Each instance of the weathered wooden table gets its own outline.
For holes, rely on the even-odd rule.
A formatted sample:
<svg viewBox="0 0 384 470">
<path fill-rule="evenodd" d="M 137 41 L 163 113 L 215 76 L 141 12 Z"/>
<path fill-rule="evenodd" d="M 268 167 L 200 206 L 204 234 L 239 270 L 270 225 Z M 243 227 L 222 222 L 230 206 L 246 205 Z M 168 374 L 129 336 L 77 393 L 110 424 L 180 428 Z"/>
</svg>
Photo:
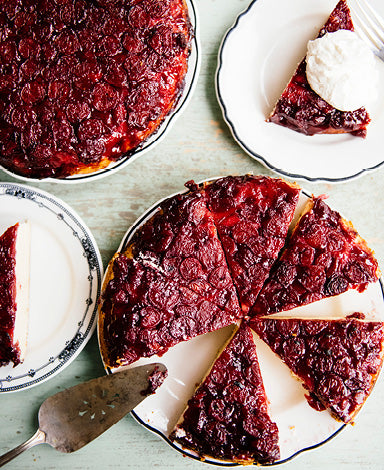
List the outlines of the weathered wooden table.
<svg viewBox="0 0 384 470">
<path fill-rule="evenodd" d="M 214 76 L 217 63 L 217 53 L 222 37 L 239 12 L 247 6 L 249 0 L 196 0 L 200 18 L 202 50 L 202 67 L 196 91 L 189 105 L 164 140 L 152 151 L 142 156 L 120 172 L 102 180 L 79 185 L 64 185 L 41 183 L 35 185 L 63 199 L 79 213 L 93 233 L 99 246 L 105 266 L 117 248 L 126 230 L 138 216 L 158 199 L 182 189 L 185 181 L 192 179 L 199 180 L 218 175 L 253 173 L 273 174 L 246 155 L 234 141 L 223 119 L 214 91 Z M 6 467 L 17 470 L 37 468 L 42 469 L 147 469 L 152 467 L 159 469 L 205 469 L 204 464 L 183 457 L 158 437 L 137 424 L 132 417 L 127 416 L 97 440 L 74 454 L 60 454 L 48 446 L 39 446 L 26 452 Z M 325 468 L 338 470 L 363 468 L 369 470 L 384 468 L 384 431 L 383 427 L 384 377 L 381 377 L 353 427 L 349 427 L 326 445 L 300 456 L 292 462 L 285 464 L 285 468 L 321 470 Z M 37 428 L 37 411 L 43 400 L 55 392 L 104 373 L 94 335 L 79 357 L 56 377 L 29 390 L 0 396 L 0 453 L 4 453 L 31 436 Z M 337 185 L 301 183 L 310 192 L 329 195 L 329 203 L 347 218 L 352 219 L 356 228 L 375 251 L 380 264 L 384 267 L 384 215 L 381 198 L 384 193 L 384 168 L 355 180 Z M 1 181 L 15 181 L 1 172 Z"/>
</svg>

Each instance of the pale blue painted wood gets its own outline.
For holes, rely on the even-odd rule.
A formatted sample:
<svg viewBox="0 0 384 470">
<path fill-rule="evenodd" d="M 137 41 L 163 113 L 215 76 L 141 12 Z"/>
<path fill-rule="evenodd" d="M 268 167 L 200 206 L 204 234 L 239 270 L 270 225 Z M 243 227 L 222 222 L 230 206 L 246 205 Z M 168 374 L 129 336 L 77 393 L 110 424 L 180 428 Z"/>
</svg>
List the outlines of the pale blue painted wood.
<svg viewBox="0 0 384 470">
<path fill-rule="evenodd" d="M 182 188 L 185 181 L 192 179 L 199 180 L 219 175 L 253 173 L 273 174 L 245 154 L 233 140 L 223 120 L 214 92 L 214 78 L 218 50 L 222 37 L 239 12 L 247 6 L 249 0 L 196 0 L 200 15 L 203 58 L 200 77 L 193 99 L 167 136 L 154 150 L 138 159 L 120 172 L 102 180 L 74 186 L 40 183 L 34 185 L 50 192 L 66 201 L 78 212 L 93 232 L 101 251 L 104 265 L 109 261 L 129 225 L 146 209 L 159 199 Z M 143 428 L 128 416 L 91 444 L 71 455 L 61 454 L 45 445 L 28 451 L 7 466 L 13 470 L 38 469 L 75 470 L 142 469 L 155 468 L 159 470 L 204 469 L 209 467 L 181 456 L 160 439 Z M 285 469 L 338 470 L 376 470 L 384 468 L 384 431 L 383 427 L 384 381 L 383 376 L 359 416 L 356 425 L 348 429 L 324 447 L 305 454 L 285 465 Z M 103 374 L 96 338 L 94 336 L 79 357 L 61 373 L 49 381 L 27 391 L 0 396 L 0 454 L 28 439 L 35 431 L 37 424 L 37 410 L 44 399 L 56 392 L 80 382 Z M 355 226 L 375 251 L 381 265 L 384 266 L 384 213 L 382 203 L 384 191 L 384 168 L 354 181 L 336 185 L 302 183 L 308 192 L 329 194 L 331 205 L 339 209 L 346 218 L 353 220 Z M 4 181 L 14 180 L 0 171 L 0 179 Z"/>
</svg>

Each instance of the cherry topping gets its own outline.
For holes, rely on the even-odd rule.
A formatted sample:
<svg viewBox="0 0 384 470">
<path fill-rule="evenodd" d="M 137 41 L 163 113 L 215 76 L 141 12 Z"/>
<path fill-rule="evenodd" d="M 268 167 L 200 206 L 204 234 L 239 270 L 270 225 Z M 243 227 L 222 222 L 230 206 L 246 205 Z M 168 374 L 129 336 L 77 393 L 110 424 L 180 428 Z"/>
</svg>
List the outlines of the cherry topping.
<svg viewBox="0 0 384 470">
<path fill-rule="evenodd" d="M 0 6 L 0 93 L 7 101 L 7 106 L 21 105 L 16 101 L 21 98 L 22 104 L 28 105 L 39 124 L 21 126 L 17 118 L 8 121 L 9 127 L 0 136 L 0 164 L 17 174 L 37 178 L 52 176 L 60 178 L 84 171 L 92 171 L 131 154 L 157 129 L 178 99 L 186 72 L 191 40 L 191 28 L 183 0 L 170 0 L 159 2 L 151 0 L 118 2 L 71 0 L 60 2 L 49 0 L 32 3 L 26 0 Z M 35 151 L 40 144 L 52 150 L 52 165 L 45 158 L 39 162 L 40 150 Z M 58 132 L 57 125 L 52 127 L 53 120 L 59 116 L 69 120 L 62 127 L 69 125 L 72 129 Z M 65 140 L 66 158 L 62 152 Z M 10 131 L 13 144 L 9 143 Z M 55 141 L 60 133 L 60 142 Z M 64 134 L 72 137 L 63 139 Z"/>
<path fill-rule="evenodd" d="M 197 452 L 201 458 L 210 457 L 244 463 L 270 463 L 279 458 L 278 439 L 278 430 L 276 424 L 272 422 L 267 412 L 267 401 L 257 360 L 255 347 L 250 330 L 243 325 L 216 361 L 209 374 L 189 401 L 182 421 L 171 434 L 170 439 L 179 442 L 182 446 Z"/>
</svg>

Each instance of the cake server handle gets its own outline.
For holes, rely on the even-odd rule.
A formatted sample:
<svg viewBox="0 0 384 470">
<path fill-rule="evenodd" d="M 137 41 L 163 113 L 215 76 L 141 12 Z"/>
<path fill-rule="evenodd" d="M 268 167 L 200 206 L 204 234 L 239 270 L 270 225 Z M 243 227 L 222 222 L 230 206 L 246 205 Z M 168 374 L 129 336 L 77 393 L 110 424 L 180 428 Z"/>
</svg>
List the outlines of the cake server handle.
<svg viewBox="0 0 384 470">
<path fill-rule="evenodd" d="M 26 450 L 30 449 L 30 448 L 35 446 L 46 442 L 46 436 L 44 432 L 38 429 L 36 433 L 29 439 L 15 448 L 4 454 L 0 458 L 0 467 L 12 460 Z"/>
</svg>

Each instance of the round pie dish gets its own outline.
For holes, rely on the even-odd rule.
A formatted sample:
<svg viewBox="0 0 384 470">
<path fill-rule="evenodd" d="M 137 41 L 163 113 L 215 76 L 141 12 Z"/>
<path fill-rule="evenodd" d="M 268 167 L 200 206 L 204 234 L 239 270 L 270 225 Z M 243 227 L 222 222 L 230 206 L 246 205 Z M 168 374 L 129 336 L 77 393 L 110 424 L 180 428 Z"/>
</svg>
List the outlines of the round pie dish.
<svg viewBox="0 0 384 470">
<path fill-rule="evenodd" d="M 156 0 L 111 2 L 70 1 L 63 10 L 52 2 L 31 5 L 26 1 L 20 0 L 0 9 L 0 25 L 4 39 L 1 56 L 1 79 L 0 83 L 2 118 L 0 125 L 1 168 L 15 177 L 25 180 L 40 180 L 62 182 L 81 182 L 107 175 L 123 167 L 135 158 L 152 148 L 163 138 L 193 93 L 200 66 L 197 11 L 191 0 L 169 0 L 162 2 Z"/>
<path fill-rule="evenodd" d="M 136 420 L 149 430 L 157 434 L 176 450 L 194 459 L 201 460 L 200 456 L 193 451 L 183 448 L 169 438 L 185 409 L 186 404 L 193 394 L 197 384 L 201 383 L 221 350 L 233 333 L 234 324 L 221 329 L 203 334 L 179 343 L 169 348 L 164 354 L 147 357 L 143 357 L 131 364 L 112 367 L 104 360 L 107 373 L 111 373 L 122 368 L 158 361 L 162 362 L 168 367 L 168 376 L 163 385 L 156 393 L 138 406 L 132 413 Z M 266 394 L 270 403 L 270 412 L 279 429 L 280 441 L 280 458 L 271 465 L 277 465 L 292 459 L 304 451 L 321 446 L 344 429 L 345 424 L 335 419 L 326 411 L 318 411 L 308 405 L 304 390 L 288 369 L 255 333 L 254 338 Z M 335 319 L 355 311 L 364 312 L 369 320 L 384 321 L 384 296 L 382 280 L 369 285 L 363 293 L 352 289 L 337 296 L 324 299 L 298 308 L 303 318 L 314 318 Z M 153 205 L 133 225 L 126 233 L 117 252 L 124 252 L 142 229 L 164 205 L 166 198 Z M 300 195 L 292 224 L 294 224 L 308 202 L 310 195 L 302 191 Z M 224 467 L 240 465 L 235 462 L 229 462 L 207 457 L 204 462 Z M 104 279 L 104 286 L 111 278 L 110 263 Z M 102 352 L 101 327 L 99 316 L 98 332 L 100 348 Z M 308 430 L 308 422 L 312 424 Z"/>
</svg>

